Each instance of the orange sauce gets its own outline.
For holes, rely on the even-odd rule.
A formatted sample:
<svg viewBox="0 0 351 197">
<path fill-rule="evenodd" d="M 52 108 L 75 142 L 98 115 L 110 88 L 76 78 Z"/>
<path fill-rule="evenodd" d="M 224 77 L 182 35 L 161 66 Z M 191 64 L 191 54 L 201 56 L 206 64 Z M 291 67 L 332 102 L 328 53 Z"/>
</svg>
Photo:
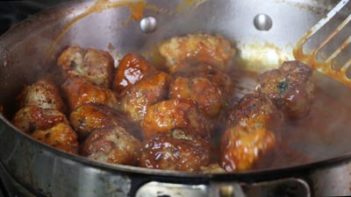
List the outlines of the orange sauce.
<svg viewBox="0 0 351 197">
<path fill-rule="evenodd" d="M 177 6 L 176 10 L 178 11 L 176 12 L 181 12 L 186 9 L 188 8 L 195 7 L 195 8 L 199 6 L 201 4 L 207 1 L 208 0 L 182 0 L 184 1 L 180 1 L 180 2 Z"/>
<path fill-rule="evenodd" d="M 137 21 L 141 20 L 144 14 L 144 11 L 146 7 L 146 3 L 145 0 L 126 0 L 120 1 L 100 0 L 96 0 L 96 1 L 93 5 L 89 7 L 84 11 L 66 24 L 64 26 L 58 36 L 54 39 L 53 43 L 50 48 L 49 53 L 49 57 L 52 57 L 54 49 L 54 48 L 62 39 L 65 34 L 77 23 L 84 18 L 92 14 L 101 12 L 107 9 L 115 8 L 120 7 L 128 7 L 130 11 L 130 16 L 133 20 Z"/>
<path fill-rule="evenodd" d="M 116 1 L 110 0 L 96 0 L 94 4 L 81 13 L 63 26 L 62 30 L 54 40 L 49 50 L 49 57 L 53 58 L 53 54 L 55 47 L 62 39 L 65 34 L 77 23 L 82 19 L 92 14 L 101 12 L 107 9 L 115 8 L 120 7 L 125 7 L 129 8 L 130 12 L 130 17 L 132 20 L 139 21 L 143 18 L 145 9 L 148 9 L 157 12 L 161 12 L 171 14 L 169 10 L 162 9 L 154 5 L 148 3 L 144 0 L 120 0 Z M 192 7 L 196 7 L 208 0 L 183 0 L 178 4 L 177 11 L 181 11 L 186 8 Z"/>
<path fill-rule="evenodd" d="M 311 31 L 307 32 L 298 42 L 293 51 L 293 54 L 296 60 L 298 60 L 312 67 L 312 68 L 321 72 L 329 77 L 342 83 L 348 87 L 351 88 L 351 79 L 348 78 L 346 72 L 347 72 L 347 68 L 342 68 L 339 70 L 333 69 L 333 61 L 329 60 L 322 62 L 318 61 L 317 58 L 320 49 L 326 44 L 327 40 L 329 40 L 341 30 L 337 29 L 317 48 L 313 50 L 310 54 L 305 54 L 304 51 L 303 47 L 304 45 L 312 35 Z M 339 47 L 336 51 L 340 51 L 345 48 L 347 43 L 344 43 L 343 45 Z"/>
</svg>

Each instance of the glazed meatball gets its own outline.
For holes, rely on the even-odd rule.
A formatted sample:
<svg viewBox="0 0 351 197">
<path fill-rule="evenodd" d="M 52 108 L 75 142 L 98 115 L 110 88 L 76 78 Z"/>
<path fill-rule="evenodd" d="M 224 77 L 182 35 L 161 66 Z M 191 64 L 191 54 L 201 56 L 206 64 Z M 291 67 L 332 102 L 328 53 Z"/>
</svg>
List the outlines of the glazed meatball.
<svg viewBox="0 0 351 197">
<path fill-rule="evenodd" d="M 140 152 L 141 142 L 130 134 L 125 128 L 118 126 L 106 128 L 96 130 L 87 138 L 82 147 L 82 154 L 87 157 L 91 159 L 103 162 L 111 163 L 116 164 L 135 164 L 138 158 Z"/>
<path fill-rule="evenodd" d="M 210 130 L 211 126 L 207 119 L 203 115 L 198 109 L 195 103 L 190 100 L 180 99 L 173 99 L 171 100 L 163 101 L 153 105 L 149 107 L 146 114 L 142 125 L 145 138 L 149 138 L 159 133 L 163 133 L 168 132 L 174 129 L 181 129 L 188 132 L 201 136 L 207 139 L 210 135 Z"/>
<path fill-rule="evenodd" d="M 167 96 L 169 83 L 169 75 L 163 72 L 159 72 L 159 73 L 146 78 L 140 81 L 136 84 L 126 91 L 121 99 L 121 110 L 129 115 L 132 120 L 138 122 L 143 120 L 149 106 L 162 100 Z"/>
<path fill-rule="evenodd" d="M 201 138 L 184 132 L 180 130 L 173 130 L 173 131 L 165 133 L 160 134 L 144 142 L 140 158 L 140 165 L 143 167 L 158 169 L 170 170 L 189 171 L 199 171 L 203 166 L 207 166 L 209 163 L 210 146 L 207 141 Z"/>
<path fill-rule="evenodd" d="M 108 52 L 100 50 L 92 49 L 85 49 L 75 46 L 71 46 L 62 52 L 58 58 L 57 63 L 61 68 L 66 76 L 71 77 L 83 77 L 87 79 L 96 85 L 106 88 L 110 87 L 112 79 L 112 75 L 114 68 L 114 60 Z"/>
<path fill-rule="evenodd" d="M 206 34 L 192 34 L 187 36 L 179 37 L 175 37 L 168 40 L 161 44 L 159 48 L 160 53 L 166 60 L 167 65 L 170 71 L 174 72 L 184 67 L 188 66 L 187 63 L 192 62 L 199 62 L 206 63 L 214 65 L 218 68 L 224 70 L 228 69 L 228 64 L 231 60 L 235 53 L 235 49 L 231 45 L 229 41 L 220 36 L 214 36 Z"/>
<path fill-rule="evenodd" d="M 98 104 L 84 104 L 74 110 L 70 115 L 70 120 L 71 124 L 80 137 L 83 138 L 87 137 L 90 133 L 97 129 L 100 129 L 113 126 L 119 125 L 126 128 L 128 126 L 135 135 L 137 129 L 134 125 L 127 120 L 127 116 L 107 106 L 102 105 Z"/>
<path fill-rule="evenodd" d="M 188 73 L 188 76 L 193 76 L 204 77 L 208 79 L 215 85 L 219 88 L 222 93 L 223 96 L 226 100 L 231 99 L 232 94 L 234 89 L 234 84 L 230 76 L 226 73 L 210 65 L 206 64 L 197 64 L 190 68 L 192 69 L 187 69 L 182 71 L 182 72 L 185 77 Z M 178 75 L 182 75 L 181 73 Z"/>
<path fill-rule="evenodd" d="M 32 134 L 32 137 L 38 140 L 55 148 L 57 148 L 69 153 L 77 154 L 78 150 L 78 146 L 79 146 L 76 133 L 73 130 L 67 123 L 59 123 L 54 126 L 50 128 L 37 130 Z"/>
<path fill-rule="evenodd" d="M 66 119 L 65 115 L 58 111 L 54 109 L 44 109 L 37 106 L 28 106 L 20 109 L 15 115 L 12 122 L 17 128 L 26 133 L 31 133 L 36 130 L 48 129 L 57 124 L 62 122 L 65 123 L 69 122 Z"/>
<path fill-rule="evenodd" d="M 217 86 L 207 78 L 203 77 L 177 77 L 171 82 L 170 89 L 170 98 L 190 99 L 196 102 L 199 106 L 203 113 L 208 117 L 216 117 L 219 113 L 225 101 L 223 93 L 218 86 Z"/>
<path fill-rule="evenodd" d="M 60 111 L 64 111 L 64 105 L 61 97 L 60 96 L 58 88 L 55 86 L 53 82 L 47 79 L 42 79 L 29 86 L 26 87 L 20 95 L 19 98 L 21 102 L 21 107 L 28 106 L 37 106 L 44 109 L 54 109 Z"/>
<path fill-rule="evenodd" d="M 76 78 L 68 78 L 63 85 L 63 89 L 65 94 L 67 97 L 69 105 L 72 110 L 78 107 L 83 104 L 92 103 L 103 104 L 108 106 L 112 108 L 116 108 L 118 107 L 118 103 L 116 97 L 112 91 L 108 89 L 97 86 L 86 80 L 82 78 L 78 78 L 74 77 Z"/>
<path fill-rule="evenodd" d="M 265 154 L 273 150 L 277 143 L 279 136 L 278 131 L 283 122 L 283 116 L 279 110 L 277 110 L 275 106 L 266 95 L 253 94 L 245 96 L 231 112 L 228 118 L 227 127 L 222 137 L 221 144 L 221 166 L 227 171 L 242 171 L 251 169 L 256 162 Z"/>
<path fill-rule="evenodd" d="M 289 118 L 294 119 L 300 118 L 306 116 L 310 110 L 313 98 L 314 86 L 311 78 L 312 70 L 306 65 L 300 62 L 296 61 L 289 61 L 282 64 L 282 66 L 278 69 L 266 72 L 262 74 L 259 78 L 259 84 L 258 91 L 264 94 L 268 95 L 269 98 L 273 100 L 277 107 L 283 111 Z"/>
<path fill-rule="evenodd" d="M 120 62 L 118 67 L 117 68 L 114 79 L 114 89 L 117 93 L 121 93 L 126 89 L 135 84 L 146 76 L 149 75 L 155 71 L 155 70 L 148 61 L 141 56 L 134 54 L 126 54 Z"/>
</svg>

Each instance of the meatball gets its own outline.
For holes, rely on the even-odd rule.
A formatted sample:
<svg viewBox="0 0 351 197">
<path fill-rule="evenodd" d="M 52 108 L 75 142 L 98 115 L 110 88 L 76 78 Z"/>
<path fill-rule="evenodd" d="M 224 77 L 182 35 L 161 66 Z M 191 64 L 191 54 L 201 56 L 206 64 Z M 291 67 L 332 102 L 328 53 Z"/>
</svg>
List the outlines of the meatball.
<svg viewBox="0 0 351 197">
<path fill-rule="evenodd" d="M 21 102 L 21 107 L 28 106 L 37 106 L 44 109 L 54 109 L 63 112 L 64 110 L 64 105 L 62 100 L 60 96 L 58 88 L 55 86 L 53 82 L 47 79 L 42 79 L 29 86 L 26 87 L 20 95 L 19 98 Z"/>
<path fill-rule="evenodd" d="M 79 146 L 76 133 L 73 130 L 67 123 L 59 123 L 48 129 L 44 129 L 36 130 L 32 135 L 32 137 L 38 140 L 55 148 L 57 148 L 69 153 L 77 154 L 78 152 L 78 146 Z"/>
<path fill-rule="evenodd" d="M 122 93 L 123 91 L 136 83 L 141 80 L 146 76 L 154 72 L 155 70 L 148 61 L 141 56 L 134 54 L 126 54 L 120 62 L 118 67 L 117 68 L 114 79 L 114 90 L 118 93 Z"/>
<path fill-rule="evenodd" d="M 199 106 L 203 113 L 208 117 L 216 117 L 219 113 L 221 109 L 225 102 L 223 93 L 218 86 L 217 86 L 207 78 L 203 77 L 177 77 L 171 82 L 170 89 L 170 98 L 190 99 L 196 102 Z"/>
<path fill-rule="evenodd" d="M 143 167 L 158 169 L 170 170 L 187 171 L 199 171 L 203 167 L 208 165 L 210 160 L 210 147 L 209 143 L 205 140 L 201 138 L 184 132 L 180 130 L 173 130 L 173 131 L 165 133 L 160 134 L 144 142 L 143 147 L 141 151 L 140 161 L 140 165 Z"/>
<path fill-rule="evenodd" d="M 235 49 L 231 45 L 229 41 L 220 36 L 214 36 L 206 34 L 192 34 L 187 36 L 179 37 L 175 37 L 168 40 L 161 44 L 159 48 L 160 53 L 166 60 L 167 65 L 171 72 L 175 72 L 181 68 L 186 67 L 188 62 L 199 62 L 206 63 L 214 65 L 219 69 L 226 70 L 235 53 Z"/>
<path fill-rule="evenodd" d="M 173 99 L 171 100 L 163 101 L 153 105 L 149 107 L 146 114 L 142 125 L 145 138 L 149 138 L 159 133 L 163 133 L 168 132 L 174 129 L 182 129 L 187 132 L 199 135 L 207 139 L 210 135 L 210 129 L 211 125 L 208 121 L 198 109 L 195 103 L 189 100 L 181 99 Z"/>
<path fill-rule="evenodd" d="M 26 133 L 31 133 L 36 130 L 41 129 L 48 129 L 57 124 L 62 122 L 67 124 L 68 120 L 67 122 L 65 115 L 58 111 L 54 109 L 44 109 L 37 106 L 28 106 L 20 109 L 15 115 L 12 121 L 12 122 L 17 128 Z"/>
<path fill-rule="evenodd" d="M 231 99 L 232 94 L 234 89 L 234 85 L 233 82 L 228 74 L 210 65 L 206 64 L 199 64 L 195 65 L 189 69 L 183 70 L 183 72 L 186 76 L 187 72 L 189 77 L 193 76 L 204 77 L 208 79 L 222 91 L 222 94 L 226 100 Z"/>
<path fill-rule="evenodd" d="M 78 78 L 74 77 L 76 78 L 68 78 L 63 85 L 63 89 L 65 94 L 67 97 L 69 105 L 72 110 L 78 107 L 83 104 L 92 103 L 103 104 L 113 108 L 117 108 L 118 107 L 118 103 L 116 97 L 112 91 L 108 89 L 97 86 L 86 80 L 82 78 Z"/>
<path fill-rule="evenodd" d="M 126 91 L 121 99 L 121 110 L 127 113 L 133 121 L 139 121 L 143 120 L 149 106 L 162 100 L 167 96 L 169 83 L 169 75 L 163 72 L 159 72 L 159 73 L 146 78 L 140 81 L 127 90 Z"/>
<path fill-rule="evenodd" d="M 71 77 L 83 77 L 87 79 L 96 85 L 106 88 L 110 87 L 112 79 L 112 75 L 114 68 L 114 60 L 108 52 L 100 50 L 92 49 L 85 49 L 75 46 L 71 46 L 62 52 L 58 58 L 57 63 L 61 68 L 66 76 Z"/>
<path fill-rule="evenodd" d="M 274 70 L 263 73 L 259 78 L 259 82 L 258 91 L 264 94 L 268 95 L 269 98 L 273 100 L 277 107 L 283 111 L 286 115 L 288 117 L 292 119 L 297 119 L 306 116 L 309 112 L 312 104 L 314 88 L 314 85 L 311 78 L 312 70 L 306 65 L 300 62 L 296 61 L 289 61 L 283 63 L 279 69 Z"/>
<path fill-rule="evenodd" d="M 127 127 L 135 134 L 137 134 L 137 128 L 132 126 L 134 125 L 128 121 L 126 115 L 123 114 L 107 106 L 102 105 L 98 104 L 84 104 L 74 110 L 70 115 L 70 120 L 71 124 L 80 137 L 83 138 L 87 137 L 90 133 L 97 129 L 100 129 L 113 126 L 119 125 L 123 127 Z"/>
<path fill-rule="evenodd" d="M 227 171 L 242 171 L 251 169 L 256 162 L 264 155 L 273 150 L 276 145 L 279 138 L 279 134 L 278 131 L 283 122 L 283 116 L 280 111 L 276 109 L 276 108 L 269 98 L 264 95 L 253 94 L 245 96 L 231 112 L 228 118 L 227 127 L 221 139 L 221 166 Z"/>
<path fill-rule="evenodd" d="M 86 140 L 83 145 L 81 151 L 83 155 L 91 159 L 103 162 L 111 163 L 116 164 L 135 164 L 138 158 L 140 152 L 141 142 L 130 134 L 128 132 L 125 128 L 118 126 L 114 126 L 108 128 L 98 129 L 93 132 Z"/>
</svg>

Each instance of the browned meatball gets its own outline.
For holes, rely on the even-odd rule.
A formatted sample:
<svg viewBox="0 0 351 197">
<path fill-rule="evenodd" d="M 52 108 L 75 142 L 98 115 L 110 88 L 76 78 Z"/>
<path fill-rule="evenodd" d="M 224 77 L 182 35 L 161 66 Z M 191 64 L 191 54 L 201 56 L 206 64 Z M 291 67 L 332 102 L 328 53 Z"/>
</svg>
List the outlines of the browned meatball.
<svg viewBox="0 0 351 197">
<path fill-rule="evenodd" d="M 117 108 L 118 107 L 118 103 L 116 98 L 114 94 L 111 90 L 97 86 L 82 78 L 68 78 L 63 85 L 63 89 L 65 94 L 67 97 L 69 105 L 72 110 L 78 107 L 83 104 L 92 103 L 103 104 L 113 108 Z"/>
<path fill-rule="evenodd" d="M 146 78 L 140 81 L 136 84 L 126 91 L 121 99 L 121 110 L 125 112 L 129 115 L 132 120 L 140 122 L 144 117 L 149 106 L 162 100 L 167 96 L 169 83 L 169 75 L 163 72 L 159 72 L 159 73 Z"/>
<path fill-rule="evenodd" d="M 108 52 L 100 50 L 92 49 L 85 49 L 75 46 L 71 46 L 62 52 L 57 61 L 57 64 L 61 67 L 67 77 L 84 77 L 96 85 L 101 86 L 105 88 L 109 88 L 111 84 L 114 67 L 114 60 Z"/>
<path fill-rule="evenodd" d="M 155 70 L 148 61 L 141 56 L 134 54 L 126 54 L 120 62 L 118 67 L 117 68 L 114 79 L 114 90 L 118 93 L 122 93 L 122 91 L 135 84 L 146 76 L 149 75 L 155 71 Z"/>
<path fill-rule="evenodd" d="M 159 48 L 160 54 L 165 58 L 170 71 L 174 72 L 184 67 L 190 66 L 186 63 L 193 62 L 199 62 L 211 64 L 223 70 L 227 69 L 229 63 L 233 57 L 235 53 L 235 49 L 231 45 L 229 41 L 220 36 L 214 36 L 206 34 L 192 34 L 187 36 L 179 37 L 175 37 L 168 40 L 161 44 Z"/>
<path fill-rule="evenodd" d="M 209 165 L 210 155 L 210 146 L 207 141 L 201 138 L 184 132 L 180 130 L 173 130 L 173 131 L 161 134 L 154 137 L 145 142 L 141 151 L 140 164 L 143 167 L 159 169 L 171 170 L 186 171 L 199 171 L 201 167 Z"/>
<path fill-rule="evenodd" d="M 57 88 L 52 81 L 51 81 L 47 79 L 42 79 L 29 86 L 26 87 L 20 95 L 19 98 L 21 102 L 21 107 L 28 106 L 37 106 L 44 109 L 54 109 L 60 111 L 64 111 L 64 105 Z"/>
<path fill-rule="evenodd" d="M 268 95 L 269 98 L 273 100 L 273 101 L 279 109 L 283 110 L 287 116 L 293 119 L 300 118 L 307 115 L 310 110 L 313 98 L 314 86 L 311 78 L 312 70 L 306 65 L 300 62 L 296 61 L 289 61 L 283 63 L 279 69 L 273 70 L 262 74 L 259 78 L 259 84 L 258 90 L 262 93 Z"/>
<path fill-rule="evenodd" d="M 197 64 L 190 68 L 182 71 L 186 76 L 186 72 L 190 77 L 193 76 L 204 77 L 208 79 L 221 90 L 223 95 L 226 100 L 231 98 L 234 88 L 234 84 L 230 76 L 226 73 L 210 65 L 206 64 Z M 182 75 L 181 72 L 180 75 Z"/>
<path fill-rule="evenodd" d="M 87 138 L 82 147 L 82 154 L 90 158 L 98 161 L 116 164 L 135 164 L 138 158 L 140 152 L 141 142 L 130 134 L 128 132 L 125 128 L 119 126 L 109 127 L 110 128 L 98 129 L 96 130 Z"/>
<path fill-rule="evenodd" d="M 79 146 L 76 133 L 73 130 L 67 123 L 59 123 L 54 126 L 50 128 L 41 130 L 36 130 L 32 135 L 32 137 L 42 142 L 51 146 L 62 150 L 69 153 L 77 154 L 78 150 L 78 146 Z"/>
<path fill-rule="evenodd" d="M 269 98 L 264 95 L 254 94 L 254 95 L 246 95 L 232 111 L 229 117 L 228 124 L 221 141 L 221 166 L 227 171 L 239 171 L 248 170 L 265 154 L 272 150 L 276 145 L 279 137 L 277 132 L 283 121 L 283 116 L 280 111 L 276 109 L 276 108 Z"/>
<path fill-rule="evenodd" d="M 217 86 L 207 78 L 203 77 L 176 77 L 172 82 L 170 86 L 170 97 L 173 98 L 191 99 L 197 103 L 204 114 L 209 117 L 216 117 L 219 113 L 221 109 L 225 102 L 223 93 L 218 86 Z"/>
<path fill-rule="evenodd" d="M 65 115 L 58 111 L 54 109 L 44 109 L 37 106 L 28 106 L 20 109 L 15 115 L 12 122 L 16 127 L 22 131 L 27 133 L 31 133 L 36 130 L 41 129 L 48 129 L 57 124 L 58 123 L 63 122 L 67 123 L 68 122 L 65 117 Z"/>
<path fill-rule="evenodd" d="M 163 133 L 168 132 L 174 129 L 181 129 L 190 133 L 196 134 L 206 138 L 210 137 L 210 132 L 211 126 L 207 119 L 199 111 L 195 103 L 189 100 L 181 99 L 172 99 L 174 100 L 163 101 L 153 105 L 149 107 L 146 114 L 142 125 L 145 138 L 149 138 L 159 133 Z"/>
<path fill-rule="evenodd" d="M 70 121 L 73 127 L 78 133 L 81 138 L 84 138 L 90 134 L 93 130 L 119 125 L 125 127 L 129 127 L 131 131 L 136 132 L 136 128 L 133 127 L 134 125 L 128 121 L 126 116 L 107 106 L 102 105 L 98 104 L 84 104 L 74 110 L 70 115 Z"/>
</svg>

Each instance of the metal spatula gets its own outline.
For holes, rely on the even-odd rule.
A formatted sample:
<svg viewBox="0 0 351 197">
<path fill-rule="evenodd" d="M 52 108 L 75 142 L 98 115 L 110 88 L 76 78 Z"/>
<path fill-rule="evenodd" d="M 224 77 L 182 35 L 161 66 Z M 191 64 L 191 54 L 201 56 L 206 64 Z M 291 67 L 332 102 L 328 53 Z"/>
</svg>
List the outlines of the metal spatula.
<svg viewBox="0 0 351 197">
<path fill-rule="evenodd" d="M 326 17 L 322 19 L 305 34 L 299 41 L 294 50 L 294 55 L 296 59 L 302 61 L 330 77 L 343 83 L 351 88 L 351 10 L 351 0 L 341 0 L 327 15 Z"/>
</svg>

